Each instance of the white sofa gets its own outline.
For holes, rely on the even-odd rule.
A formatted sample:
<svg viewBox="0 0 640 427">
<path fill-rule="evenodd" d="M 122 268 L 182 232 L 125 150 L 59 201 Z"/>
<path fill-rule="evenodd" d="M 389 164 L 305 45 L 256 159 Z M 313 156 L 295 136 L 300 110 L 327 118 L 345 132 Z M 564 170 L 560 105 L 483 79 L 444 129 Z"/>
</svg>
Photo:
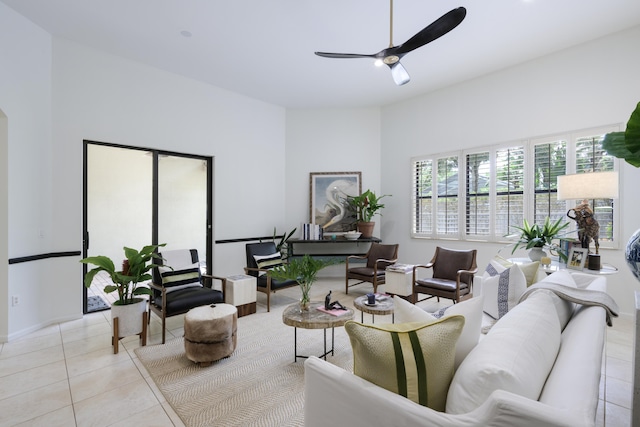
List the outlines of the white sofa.
<svg viewBox="0 0 640 427">
<path fill-rule="evenodd" d="M 388 426 L 517 426 L 521 427 L 558 426 L 594 426 L 599 396 L 599 386 L 606 325 L 604 308 L 595 306 L 576 306 L 559 338 L 557 354 L 546 378 L 542 378 L 542 390 L 537 400 L 500 389 L 491 392 L 480 406 L 468 412 L 456 414 L 436 411 L 379 387 L 336 366 L 317 358 L 309 358 L 305 364 L 305 426 L 310 427 L 333 425 L 367 426 L 371 425 Z M 606 279 L 602 276 L 574 273 L 573 277 L 579 288 L 606 291 Z M 500 325 L 503 332 L 515 318 L 525 310 L 531 297 L 516 306 L 495 324 L 494 328 Z M 473 360 L 474 352 L 495 351 L 482 344 L 489 341 L 491 331 L 466 357 L 456 373 L 460 373 L 465 366 L 466 359 Z M 533 333 L 539 322 L 533 322 L 528 325 Z M 519 360 L 507 361 L 505 365 L 517 364 Z M 547 314 L 557 314 L 551 308 Z M 522 333 L 522 321 L 517 328 Z"/>
</svg>

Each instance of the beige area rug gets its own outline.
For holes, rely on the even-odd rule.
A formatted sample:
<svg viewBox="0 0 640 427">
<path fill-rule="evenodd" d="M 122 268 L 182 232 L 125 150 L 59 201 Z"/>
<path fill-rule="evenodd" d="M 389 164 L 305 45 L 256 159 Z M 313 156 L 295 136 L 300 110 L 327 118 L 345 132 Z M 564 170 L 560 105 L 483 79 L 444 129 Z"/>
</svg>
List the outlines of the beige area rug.
<svg viewBox="0 0 640 427">
<path fill-rule="evenodd" d="M 233 355 L 203 369 L 185 358 L 183 338 L 171 340 L 164 345 L 142 347 L 134 350 L 169 403 L 187 426 L 303 426 L 304 417 L 304 358 L 294 364 L 294 328 L 282 324 L 282 312 L 287 304 L 272 307 L 271 313 L 261 312 L 238 319 L 238 345 Z M 353 363 L 351 347 L 344 328 L 335 328 L 335 356 L 328 356 L 327 361 L 351 371 Z M 298 354 L 319 355 L 323 353 L 323 330 L 312 330 L 298 329 Z M 352 308 L 352 295 L 347 296 L 342 293 L 339 300 Z M 327 329 L 327 344 L 330 349 L 331 329 Z M 354 319 L 360 321 L 360 312 L 355 310 Z"/>
</svg>

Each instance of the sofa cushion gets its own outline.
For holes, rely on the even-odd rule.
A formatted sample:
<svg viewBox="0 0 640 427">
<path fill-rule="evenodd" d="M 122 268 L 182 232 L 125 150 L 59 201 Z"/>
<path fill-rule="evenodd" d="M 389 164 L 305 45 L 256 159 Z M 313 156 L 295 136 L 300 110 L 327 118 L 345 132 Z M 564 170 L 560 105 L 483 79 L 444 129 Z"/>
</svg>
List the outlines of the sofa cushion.
<svg viewBox="0 0 640 427">
<path fill-rule="evenodd" d="M 178 270 L 172 270 L 168 268 L 160 268 L 160 273 L 162 281 L 162 284 L 165 288 L 167 293 L 173 292 L 179 290 L 194 287 L 202 287 L 200 271 L 198 262 L 189 267 Z"/>
<path fill-rule="evenodd" d="M 529 298 L 518 305 L 495 324 L 489 333 L 465 358 L 456 372 L 449 389 L 446 405 L 446 413 L 460 414 L 469 412 L 480 406 L 493 391 L 500 389 L 537 401 L 548 375 L 552 368 L 560 347 L 560 324 L 557 316 L 549 314 L 549 308 L 553 303 L 549 295 L 541 292 L 534 292 Z"/>
<path fill-rule="evenodd" d="M 482 279 L 482 293 L 484 296 L 483 311 L 494 319 L 498 319 L 503 316 L 517 304 L 520 297 L 525 291 L 527 287 L 525 276 L 519 266 L 515 264 L 507 267 L 493 259 L 488 265 Z"/>
<path fill-rule="evenodd" d="M 386 325 L 372 325 L 349 321 L 345 325 L 345 329 L 349 336 L 354 354 L 354 374 L 385 389 L 401 395 L 421 405 L 440 411 L 444 411 L 447 391 L 454 372 L 455 346 L 465 322 L 464 317 L 455 315 L 430 323 L 416 322 Z"/>
<path fill-rule="evenodd" d="M 518 265 L 525 277 L 527 285 L 527 287 L 532 285 L 546 276 L 543 272 L 540 274 L 540 261 L 534 261 L 532 262 L 518 263 Z M 497 262 L 506 268 L 515 264 L 513 262 L 498 255 L 497 255 L 492 259 Z"/>
<path fill-rule="evenodd" d="M 479 340 L 482 322 L 482 314 L 483 300 L 482 296 L 472 298 L 456 304 L 445 307 L 444 313 L 440 316 L 436 313 L 431 314 L 398 296 L 394 296 L 394 314 L 396 323 L 415 322 L 433 322 L 439 318 L 444 318 L 455 315 L 462 315 L 465 319 L 465 323 L 459 339 L 456 345 L 455 366 L 456 369 L 467 355 L 477 344 Z"/>
<path fill-rule="evenodd" d="M 553 304 L 559 319 L 561 331 L 563 331 L 571 318 L 575 309 L 576 304 L 561 298 L 551 291 L 549 290 L 540 289 L 538 292 L 546 292 L 552 297 Z M 572 275 L 565 270 L 559 270 L 539 282 L 539 284 L 552 283 L 577 288 L 576 283 Z"/>
</svg>

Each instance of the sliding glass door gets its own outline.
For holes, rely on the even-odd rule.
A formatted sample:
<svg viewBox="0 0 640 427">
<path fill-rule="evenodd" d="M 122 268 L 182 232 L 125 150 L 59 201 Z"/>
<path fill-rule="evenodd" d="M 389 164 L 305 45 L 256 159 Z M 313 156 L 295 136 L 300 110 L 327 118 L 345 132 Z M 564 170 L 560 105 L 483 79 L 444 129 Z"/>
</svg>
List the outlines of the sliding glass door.
<svg viewBox="0 0 640 427">
<path fill-rule="evenodd" d="M 84 256 L 107 255 L 118 265 L 124 257 L 123 246 L 139 249 L 148 244 L 167 243 L 163 250 L 184 249 L 197 249 L 203 269 L 210 270 L 212 255 L 212 158 L 109 144 L 85 141 L 84 154 Z M 89 291 L 84 288 L 84 313 L 108 308 L 115 299 L 115 294 L 105 295 L 102 291 L 107 279 L 97 275 Z"/>
</svg>

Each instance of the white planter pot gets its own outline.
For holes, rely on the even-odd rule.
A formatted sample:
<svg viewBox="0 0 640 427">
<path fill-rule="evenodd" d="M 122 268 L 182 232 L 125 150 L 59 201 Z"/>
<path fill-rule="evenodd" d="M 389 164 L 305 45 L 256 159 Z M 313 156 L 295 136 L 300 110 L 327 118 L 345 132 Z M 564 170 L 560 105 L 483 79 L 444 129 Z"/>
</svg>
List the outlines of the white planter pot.
<svg viewBox="0 0 640 427">
<path fill-rule="evenodd" d="M 146 310 L 146 299 L 138 299 L 137 303 L 125 305 L 111 305 L 111 313 L 112 323 L 114 318 L 118 317 L 118 337 L 123 337 L 140 334 L 143 330 L 143 314 Z"/>
<path fill-rule="evenodd" d="M 529 254 L 529 258 L 533 261 L 541 261 L 542 257 L 546 257 L 549 255 L 540 247 L 534 247 L 530 249 Z"/>
</svg>

